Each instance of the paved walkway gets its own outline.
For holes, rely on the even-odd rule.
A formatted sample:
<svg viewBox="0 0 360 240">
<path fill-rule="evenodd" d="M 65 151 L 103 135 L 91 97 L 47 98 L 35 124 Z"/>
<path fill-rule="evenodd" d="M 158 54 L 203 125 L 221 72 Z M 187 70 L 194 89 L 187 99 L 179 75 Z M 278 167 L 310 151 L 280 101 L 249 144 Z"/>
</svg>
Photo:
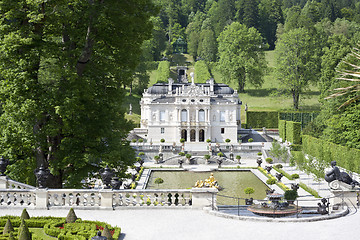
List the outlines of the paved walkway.
<svg viewBox="0 0 360 240">
<path fill-rule="evenodd" d="M 114 211 L 96 210 L 75 210 L 77 216 L 83 219 L 104 221 L 114 225 L 121 226 L 123 235 L 120 239 L 129 240 L 240 240 L 238 239 L 265 240 L 295 240 L 314 239 L 319 240 L 342 239 L 357 239 L 360 233 L 360 228 L 358 227 L 360 220 L 360 213 L 336 219 L 316 222 L 294 223 L 257 222 L 236 220 L 223 218 L 210 215 L 200 210 L 193 210 L 189 209 L 185 210 L 143 209 L 133 210 L 118 210 Z M 69 211 L 66 210 L 27 210 L 31 216 L 43 216 L 47 215 L 65 217 Z M 1 215 L 21 215 L 21 209 L 16 210 L 1 210 Z"/>
</svg>

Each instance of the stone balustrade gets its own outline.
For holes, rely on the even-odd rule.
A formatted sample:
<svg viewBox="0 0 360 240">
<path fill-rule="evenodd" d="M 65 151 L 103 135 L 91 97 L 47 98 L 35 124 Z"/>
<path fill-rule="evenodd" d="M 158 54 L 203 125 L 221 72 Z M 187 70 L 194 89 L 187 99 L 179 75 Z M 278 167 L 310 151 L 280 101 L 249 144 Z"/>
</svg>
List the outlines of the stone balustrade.
<svg viewBox="0 0 360 240">
<path fill-rule="evenodd" d="M 0 189 L 35 189 L 35 187 L 30 185 L 15 181 L 11 179 L 10 179 L 6 176 L 0 176 Z"/>
<path fill-rule="evenodd" d="M 140 190 L 119 190 L 103 189 L 99 190 L 87 189 L 37 189 L 0 189 L 0 208 L 5 207 L 28 207 L 36 209 L 47 209 L 60 208 L 65 209 L 69 208 L 90 209 L 119 209 L 129 207 L 153 207 L 160 208 L 164 207 L 177 208 L 186 207 L 200 209 L 207 207 L 211 207 L 216 208 L 216 199 L 217 189 L 209 188 L 201 188 L 170 190 L 150 190 L 146 189 Z"/>
</svg>

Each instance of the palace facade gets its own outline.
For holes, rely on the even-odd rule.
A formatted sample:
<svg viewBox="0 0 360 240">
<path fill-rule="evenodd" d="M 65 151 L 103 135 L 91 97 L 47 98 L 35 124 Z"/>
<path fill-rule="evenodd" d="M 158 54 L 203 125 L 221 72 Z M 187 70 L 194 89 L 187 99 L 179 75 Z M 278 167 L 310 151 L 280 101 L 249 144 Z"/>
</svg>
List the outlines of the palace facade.
<svg viewBox="0 0 360 240">
<path fill-rule="evenodd" d="M 186 75 L 187 67 L 178 67 L 178 78 L 177 82 L 170 78 L 167 83 L 158 83 L 145 90 L 140 103 L 141 107 L 141 128 L 137 132 L 143 132 L 142 137 L 146 138 L 148 142 L 160 142 L 160 139 L 164 139 L 168 143 L 174 142 L 178 143 L 182 137 L 187 142 L 205 142 L 208 138 L 213 142 L 225 142 L 226 139 L 230 139 L 233 143 L 237 142 L 238 135 L 238 131 L 241 127 L 240 114 L 241 101 L 239 100 L 237 91 L 232 89 L 228 85 L 215 83 L 214 79 L 210 79 L 205 83 L 194 83 L 194 77 L 192 73 L 192 81 L 188 82 Z"/>
</svg>

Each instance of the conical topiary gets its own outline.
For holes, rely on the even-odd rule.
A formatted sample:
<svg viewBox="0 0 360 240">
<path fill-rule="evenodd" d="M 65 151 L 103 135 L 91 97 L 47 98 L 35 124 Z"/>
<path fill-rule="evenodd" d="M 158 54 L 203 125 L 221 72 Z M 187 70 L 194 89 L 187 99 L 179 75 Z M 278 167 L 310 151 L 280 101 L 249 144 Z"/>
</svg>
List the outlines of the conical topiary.
<svg viewBox="0 0 360 240">
<path fill-rule="evenodd" d="M 77 217 L 72 207 L 69 211 L 69 212 L 66 218 L 66 223 L 74 223 L 76 221 Z"/>
<path fill-rule="evenodd" d="M 21 216 L 21 219 L 30 219 L 30 217 L 26 209 L 23 209 Z"/>
<path fill-rule="evenodd" d="M 109 240 L 113 240 L 111 233 L 108 227 L 106 225 L 102 233 L 102 236 L 104 236 Z"/>
<path fill-rule="evenodd" d="M 19 227 L 18 238 L 20 240 L 29 240 L 33 239 L 31 237 L 31 233 L 30 233 L 28 228 L 26 224 L 24 219 L 21 219 L 21 223 Z"/>
<path fill-rule="evenodd" d="M 10 234 L 8 238 L 8 240 L 15 240 L 14 236 L 13 235 L 11 231 Z"/>
<path fill-rule="evenodd" d="M 4 235 L 9 233 L 13 231 L 14 231 L 14 229 L 10 220 L 11 219 L 7 219 L 7 221 L 4 227 L 3 233 Z"/>
</svg>

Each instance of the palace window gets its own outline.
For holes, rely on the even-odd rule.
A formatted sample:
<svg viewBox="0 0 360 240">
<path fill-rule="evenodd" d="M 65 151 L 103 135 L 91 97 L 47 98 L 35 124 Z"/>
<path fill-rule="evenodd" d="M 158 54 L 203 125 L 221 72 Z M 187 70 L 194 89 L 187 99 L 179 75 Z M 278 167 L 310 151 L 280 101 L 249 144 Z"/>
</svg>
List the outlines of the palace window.
<svg viewBox="0 0 360 240">
<path fill-rule="evenodd" d="M 225 122 L 225 111 L 220 111 L 220 122 Z"/>
<path fill-rule="evenodd" d="M 165 111 L 160 111 L 160 121 L 163 122 L 165 121 Z"/>
<path fill-rule="evenodd" d="M 181 122 L 187 122 L 187 110 L 183 109 L 181 112 Z"/>
<path fill-rule="evenodd" d="M 199 112 L 199 122 L 205 122 L 205 111 L 202 109 L 200 109 Z"/>
<path fill-rule="evenodd" d="M 165 129 L 163 128 L 161 128 L 161 134 L 164 134 L 165 133 Z"/>
</svg>

